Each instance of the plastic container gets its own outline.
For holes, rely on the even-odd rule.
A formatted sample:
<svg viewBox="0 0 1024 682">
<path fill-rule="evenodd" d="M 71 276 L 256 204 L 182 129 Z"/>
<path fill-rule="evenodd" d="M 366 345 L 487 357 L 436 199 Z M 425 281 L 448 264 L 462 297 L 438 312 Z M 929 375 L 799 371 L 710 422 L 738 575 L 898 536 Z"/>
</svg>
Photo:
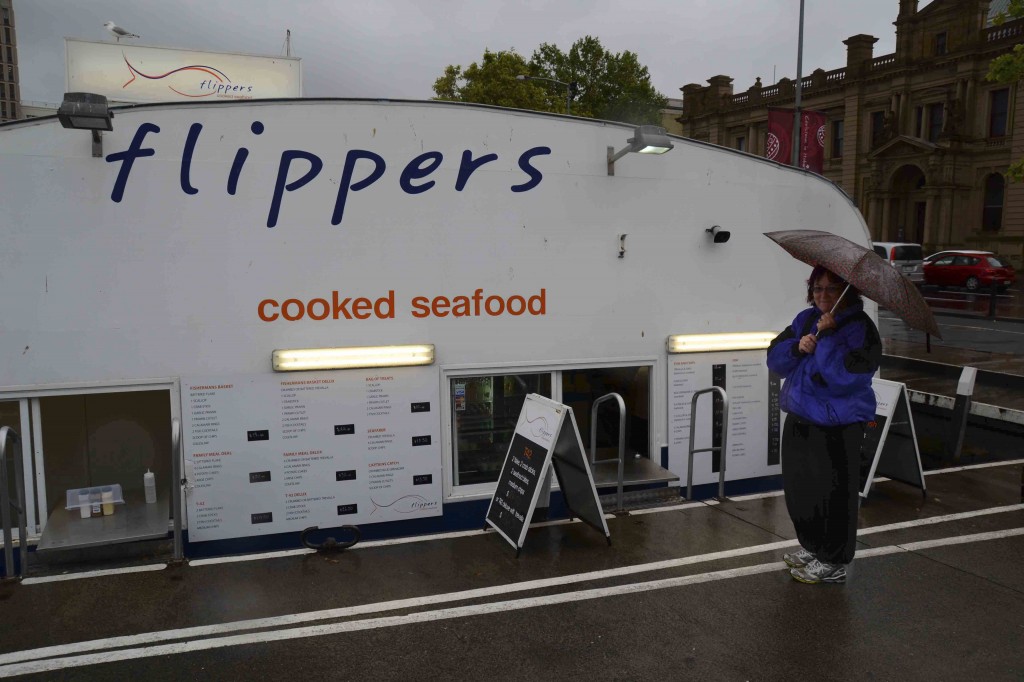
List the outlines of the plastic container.
<svg viewBox="0 0 1024 682">
<path fill-rule="evenodd" d="M 90 495 L 88 489 L 85 489 L 76 493 L 77 505 L 81 519 L 90 518 L 91 514 Z M 69 499 L 73 491 L 68 491 Z"/>
<path fill-rule="evenodd" d="M 147 471 L 144 475 L 144 482 L 145 500 L 147 504 L 152 504 L 156 503 L 157 499 L 155 476 L 148 468 Z"/>
<path fill-rule="evenodd" d="M 101 492 L 102 514 L 105 516 L 111 516 L 114 512 L 113 492 L 111 486 L 106 486 Z"/>
<path fill-rule="evenodd" d="M 122 489 L 119 483 L 105 486 L 96 486 L 88 488 L 76 488 L 66 490 L 66 509 L 70 511 L 78 510 L 82 519 L 92 517 L 94 504 L 97 508 L 97 514 L 103 514 L 103 508 L 105 504 L 115 505 L 124 503 Z M 103 493 L 109 493 L 109 502 Z"/>
</svg>

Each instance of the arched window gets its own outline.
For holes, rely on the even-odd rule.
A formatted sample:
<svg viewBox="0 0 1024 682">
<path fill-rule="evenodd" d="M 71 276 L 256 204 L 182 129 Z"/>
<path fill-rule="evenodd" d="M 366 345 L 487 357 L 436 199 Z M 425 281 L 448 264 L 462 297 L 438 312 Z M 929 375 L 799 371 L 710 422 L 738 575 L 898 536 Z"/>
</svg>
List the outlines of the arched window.
<svg viewBox="0 0 1024 682">
<path fill-rule="evenodd" d="M 995 173 L 987 176 L 985 181 L 982 226 L 982 231 L 996 231 L 1001 230 L 1004 198 L 1005 181 L 1002 175 Z"/>
</svg>

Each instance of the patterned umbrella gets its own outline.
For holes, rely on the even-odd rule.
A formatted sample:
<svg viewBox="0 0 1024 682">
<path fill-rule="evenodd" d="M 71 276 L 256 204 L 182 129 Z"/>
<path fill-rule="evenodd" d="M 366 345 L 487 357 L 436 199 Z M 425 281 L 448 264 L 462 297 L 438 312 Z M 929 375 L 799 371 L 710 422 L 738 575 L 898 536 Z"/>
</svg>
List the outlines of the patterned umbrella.
<svg viewBox="0 0 1024 682">
<path fill-rule="evenodd" d="M 854 286 L 864 295 L 901 317 L 909 326 L 941 338 L 937 324 L 929 307 L 914 284 L 873 251 L 837 235 L 817 230 L 788 230 L 763 233 L 797 259 L 813 266 L 822 265 Z"/>
</svg>

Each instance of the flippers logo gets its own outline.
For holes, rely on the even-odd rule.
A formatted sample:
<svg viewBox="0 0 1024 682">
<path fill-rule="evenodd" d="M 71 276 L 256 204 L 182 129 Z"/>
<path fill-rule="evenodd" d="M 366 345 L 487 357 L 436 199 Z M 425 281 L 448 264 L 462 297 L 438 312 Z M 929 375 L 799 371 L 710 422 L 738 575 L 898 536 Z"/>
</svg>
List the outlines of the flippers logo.
<svg viewBox="0 0 1024 682">
<path fill-rule="evenodd" d="M 159 74 L 150 74 L 142 72 L 130 63 L 126 56 L 122 55 L 131 75 L 130 79 L 123 84 L 122 89 L 127 89 L 139 78 L 155 81 L 164 81 L 168 89 L 183 97 L 198 98 L 215 97 L 237 99 L 252 99 L 253 86 L 233 83 L 224 72 L 211 66 L 201 64 L 184 66 Z"/>
<path fill-rule="evenodd" d="M 406 495 L 388 503 L 382 503 L 372 499 L 373 508 L 370 513 L 371 516 L 379 510 L 388 509 L 393 512 L 400 514 L 408 514 L 437 509 L 438 505 L 437 501 L 430 501 L 419 495 Z"/>
</svg>

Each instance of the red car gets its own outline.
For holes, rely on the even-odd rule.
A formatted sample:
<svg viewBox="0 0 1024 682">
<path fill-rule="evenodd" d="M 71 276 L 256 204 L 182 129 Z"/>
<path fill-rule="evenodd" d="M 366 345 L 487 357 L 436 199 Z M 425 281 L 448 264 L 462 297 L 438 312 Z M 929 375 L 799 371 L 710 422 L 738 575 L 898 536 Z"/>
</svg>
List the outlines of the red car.
<svg viewBox="0 0 1024 682">
<path fill-rule="evenodd" d="M 965 287 L 969 290 L 989 289 L 994 283 L 999 290 L 1004 290 L 1016 281 L 1014 268 L 991 253 L 972 251 L 949 251 L 942 253 L 940 258 L 924 262 L 923 267 L 925 284 L 933 285 Z"/>
</svg>

